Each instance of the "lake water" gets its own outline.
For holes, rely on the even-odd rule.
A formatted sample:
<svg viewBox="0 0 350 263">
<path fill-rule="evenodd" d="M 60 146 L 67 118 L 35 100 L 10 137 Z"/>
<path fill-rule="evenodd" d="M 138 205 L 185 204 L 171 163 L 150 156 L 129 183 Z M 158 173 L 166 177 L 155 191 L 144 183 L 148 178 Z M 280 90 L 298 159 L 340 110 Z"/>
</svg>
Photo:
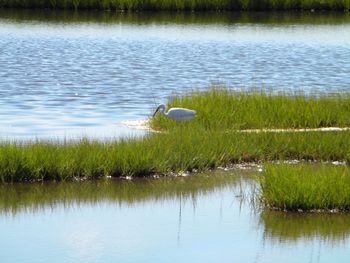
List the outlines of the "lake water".
<svg viewBox="0 0 350 263">
<path fill-rule="evenodd" d="M 108 12 L 82 12 L 78 13 L 19 11 L 0 11 L 0 139 L 93 137 L 101 138 L 143 134 L 143 132 L 129 129 L 121 123 L 127 120 L 143 120 L 148 118 L 157 105 L 165 102 L 169 97 L 198 89 L 202 90 L 213 84 L 225 84 L 238 89 L 266 89 L 274 91 L 304 91 L 308 93 L 350 91 L 350 15 L 341 13 L 331 14 L 308 13 L 296 14 L 254 14 L 250 15 L 238 13 L 208 14 L 124 14 Z"/>
<path fill-rule="evenodd" d="M 128 14 L 108 12 L 65 12 L 0 10 L 0 140 L 44 138 L 73 138 L 85 136 L 102 139 L 121 136 L 142 135 L 144 131 L 131 130 L 122 123 L 147 119 L 158 103 L 164 103 L 169 97 L 195 90 L 206 90 L 210 84 L 225 84 L 237 89 L 265 89 L 273 91 L 303 91 L 307 93 L 337 93 L 350 91 L 350 15 L 339 13 L 272 13 L 268 14 L 220 13 L 197 14 L 189 13 L 172 14 L 160 13 Z M 348 262 L 350 257 L 350 214 L 302 214 L 273 212 L 261 210 L 255 197 L 259 190 L 256 182 L 257 172 L 236 171 L 179 177 L 127 180 L 113 179 L 79 182 L 8 184 L 0 184 L 0 262 L 131 262 Z"/>
<path fill-rule="evenodd" d="M 30 263 L 51 262 L 249 262 L 348 262 L 350 257 L 350 214 L 331 214 L 327 215 L 283 213 L 261 211 L 252 200 L 252 193 L 257 190 L 254 172 L 231 172 L 172 178 L 125 180 L 112 179 L 82 182 L 0 185 L 0 262 L 26 262 Z"/>
</svg>

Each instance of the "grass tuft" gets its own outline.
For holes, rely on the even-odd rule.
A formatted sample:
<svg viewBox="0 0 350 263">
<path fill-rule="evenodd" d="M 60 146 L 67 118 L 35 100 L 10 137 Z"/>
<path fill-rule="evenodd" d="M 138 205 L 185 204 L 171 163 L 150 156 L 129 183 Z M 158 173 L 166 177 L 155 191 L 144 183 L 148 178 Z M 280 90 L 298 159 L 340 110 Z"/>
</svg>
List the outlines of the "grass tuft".
<svg viewBox="0 0 350 263">
<path fill-rule="evenodd" d="M 350 210 L 350 168 L 346 166 L 316 165 L 298 164 L 300 165 L 289 165 L 285 164 L 279 165 L 274 164 L 265 166 L 263 175 L 260 180 L 262 193 L 262 199 L 267 207 L 283 210 L 294 211 L 301 210 L 305 211 L 322 209 L 323 210 Z"/>
</svg>

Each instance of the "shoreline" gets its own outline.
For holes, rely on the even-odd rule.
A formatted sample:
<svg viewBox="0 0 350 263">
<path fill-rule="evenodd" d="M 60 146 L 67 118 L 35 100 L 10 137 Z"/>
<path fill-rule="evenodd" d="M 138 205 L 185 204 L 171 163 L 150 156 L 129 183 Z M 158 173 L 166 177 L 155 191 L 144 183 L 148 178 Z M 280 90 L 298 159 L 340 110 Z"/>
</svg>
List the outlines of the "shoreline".
<svg viewBox="0 0 350 263">
<path fill-rule="evenodd" d="M 63 182 L 71 183 L 78 182 L 106 180 L 120 180 L 131 181 L 138 180 L 143 178 L 152 180 L 156 180 L 167 177 L 170 178 L 199 176 L 204 175 L 205 177 L 210 176 L 210 174 L 220 175 L 221 172 L 223 176 L 227 176 L 231 174 L 235 175 L 242 172 L 248 172 L 250 176 L 256 177 L 257 183 L 260 181 L 260 185 L 257 192 L 254 192 L 251 198 L 255 199 L 258 205 L 257 209 L 262 209 L 266 211 L 273 211 L 285 213 L 306 214 L 347 214 L 350 212 L 350 208 L 335 207 L 329 208 L 290 208 L 283 206 L 282 207 L 270 204 L 268 200 L 263 196 L 264 192 L 261 188 L 261 180 L 264 176 L 266 166 L 282 167 L 287 165 L 289 167 L 307 166 L 322 167 L 327 166 L 333 169 L 338 167 L 349 168 L 350 166 L 343 162 L 334 161 L 332 162 L 297 160 L 274 160 L 276 161 L 262 162 L 257 162 L 235 163 L 229 164 L 204 171 L 194 171 L 190 172 L 186 171 L 172 172 L 158 174 L 154 174 L 150 176 L 140 177 L 134 178 L 130 176 L 112 177 L 111 176 L 95 178 L 70 178 L 69 180 L 59 181 L 45 181 L 41 180 L 6 183 L 0 183 L 0 186 L 23 184 L 62 183 Z"/>
<path fill-rule="evenodd" d="M 187 25 L 191 26 L 195 25 L 208 26 L 213 25 L 217 26 L 238 25 L 248 25 L 257 24 L 265 26 L 275 26 L 277 22 L 280 26 L 299 25 L 312 25 L 316 26 L 325 25 L 342 25 L 350 23 L 350 12 L 338 11 L 297 11 L 293 10 L 277 11 L 222 11 L 224 12 L 212 11 L 199 12 L 181 11 L 177 12 L 171 11 L 146 11 L 138 12 L 132 11 L 128 12 L 101 10 L 93 10 L 49 9 L 7 8 L 0 8 L 0 20 L 5 20 L 20 23 L 37 22 L 41 22 L 57 24 L 62 23 L 90 23 L 113 24 L 118 23 L 134 25 L 151 25 L 155 23 L 161 25 Z"/>
<path fill-rule="evenodd" d="M 295 129 L 291 128 L 285 129 L 275 129 L 271 128 L 271 129 L 266 128 L 258 129 L 253 129 L 231 130 L 226 132 L 230 132 L 251 133 L 269 133 L 267 132 L 276 133 L 283 133 L 283 132 L 287 133 L 310 132 L 320 131 L 321 132 L 331 132 L 329 131 L 336 132 L 349 131 L 350 127 L 322 127 L 320 128 L 305 128 Z M 122 124 L 131 129 L 148 131 L 154 133 L 167 133 L 167 131 L 156 130 L 151 127 L 150 124 L 150 120 L 146 119 L 148 120 L 138 120 L 134 121 L 128 120 L 120 122 Z"/>
</svg>

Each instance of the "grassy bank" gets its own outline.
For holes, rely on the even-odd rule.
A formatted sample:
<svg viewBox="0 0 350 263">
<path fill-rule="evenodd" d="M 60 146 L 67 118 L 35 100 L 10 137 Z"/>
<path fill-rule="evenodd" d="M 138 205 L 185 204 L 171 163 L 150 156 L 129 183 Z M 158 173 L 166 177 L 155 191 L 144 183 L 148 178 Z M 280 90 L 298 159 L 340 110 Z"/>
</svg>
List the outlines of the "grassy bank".
<svg viewBox="0 0 350 263">
<path fill-rule="evenodd" d="M 157 173 L 166 173 L 174 171 L 192 171 L 193 169 L 204 170 L 227 164 L 250 161 L 264 161 L 280 159 L 335 160 L 342 160 L 350 163 L 350 131 L 338 132 L 279 133 L 258 133 L 248 134 L 236 132 L 230 133 L 216 131 L 196 130 L 186 126 L 166 134 L 155 134 L 139 139 L 127 139 L 119 141 L 102 143 L 85 140 L 78 142 L 69 142 L 65 143 L 51 142 L 15 143 L 1 143 L 0 148 L 0 181 L 4 182 L 34 180 L 64 180 L 76 177 L 93 178 L 108 176 L 148 176 Z"/>
<path fill-rule="evenodd" d="M 345 210 L 350 210 L 350 168 L 347 166 L 311 165 L 299 164 L 301 165 L 265 165 L 265 170 L 261 179 L 262 199 L 267 207 L 283 210 L 302 210 L 304 211 L 322 209 L 330 210 L 334 209 Z"/>
<path fill-rule="evenodd" d="M 197 110 L 198 114 L 195 120 L 191 121 L 191 125 L 196 128 L 200 127 L 210 130 L 223 130 L 274 128 L 315 128 L 336 126 L 341 127 L 350 127 L 350 94 L 337 94 L 320 96 L 316 97 L 303 94 L 281 94 L 277 95 L 264 92 L 238 92 L 218 88 L 220 89 L 212 89 L 206 92 L 195 92 L 187 96 L 180 96 L 172 98 L 169 102 L 167 107 L 183 107 Z M 172 130 L 177 124 L 173 121 L 159 115 L 150 121 L 152 128 L 162 130 Z"/>
<path fill-rule="evenodd" d="M 99 9 L 104 10 L 108 9 L 117 10 L 175 10 L 179 11 L 181 10 L 188 11 L 195 10 L 199 11 L 210 10 L 265 10 L 308 10 L 312 9 L 317 10 L 349 10 L 350 4 L 350 0 L 303 0 L 299 1 L 283 0 L 198 0 L 116 0 L 0 0 L 0 7 L 21 8 L 40 8 L 63 9 Z"/>
<path fill-rule="evenodd" d="M 327 161 L 341 160 L 350 163 L 350 131 L 332 132 L 315 131 L 302 133 L 289 132 L 279 133 L 242 133 L 234 129 L 250 128 L 281 127 L 286 128 L 335 126 L 350 126 L 350 96 L 346 94 L 334 96 L 308 97 L 301 95 L 290 96 L 261 93 L 237 93 L 226 90 L 214 89 L 204 93 L 195 93 L 190 96 L 177 97 L 170 101 L 170 105 L 183 106 L 196 109 L 199 113 L 195 119 L 177 124 L 160 115 L 151 122 L 152 126 L 168 129 L 168 133 L 150 134 L 141 138 L 129 138 L 105 142 L 88 140 L 61 142 L 57 141 L 7 142 L 0 143 L 0 181 L 5 182 L 47 180 L 63 180 L 75 178 L 87 178 L 131 176 L 137 177 L 174 172 L 198 170 L 202 171 L 224 165 L 241 162 L 283 160 L 289 159 Z"/>
</svg>

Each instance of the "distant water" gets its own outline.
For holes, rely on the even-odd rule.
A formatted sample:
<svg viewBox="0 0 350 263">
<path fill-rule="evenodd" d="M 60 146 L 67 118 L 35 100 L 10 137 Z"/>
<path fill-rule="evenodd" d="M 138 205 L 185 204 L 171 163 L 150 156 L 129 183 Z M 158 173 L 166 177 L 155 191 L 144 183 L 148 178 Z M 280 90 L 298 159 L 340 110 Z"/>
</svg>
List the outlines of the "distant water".
<svg viewBox="0 0 350 263">
<path fill-rule="evenodd" d="M 129 129 L 121 122 L 128 120 L 142 120 L 148 118 L 158 103 L 163 103 L 171 96 L 205 88 L 214 83 L 221 83 L 240 89 L 260 89 L 314 92 L 335 92 L 350 91 L 350 16 L 339 14 L 332 16 L 312 15 L 284 17 L 274 16 L 262 18 L 257 15 L 257 19 L 241 17 L 236 14 L 197 16 L 175 18 L 144 16 L 131 17 L 120 15 L 103 16 L 81 13 L 81 19 L 77 13 L 59 16 L 56 12 L 25 14 L 1 11 L 0 16 L 0 139 L 33 138 L 63 138 L 86 137 L 104 138 L 143 134 L 143 132 Z"/>
</svg>

